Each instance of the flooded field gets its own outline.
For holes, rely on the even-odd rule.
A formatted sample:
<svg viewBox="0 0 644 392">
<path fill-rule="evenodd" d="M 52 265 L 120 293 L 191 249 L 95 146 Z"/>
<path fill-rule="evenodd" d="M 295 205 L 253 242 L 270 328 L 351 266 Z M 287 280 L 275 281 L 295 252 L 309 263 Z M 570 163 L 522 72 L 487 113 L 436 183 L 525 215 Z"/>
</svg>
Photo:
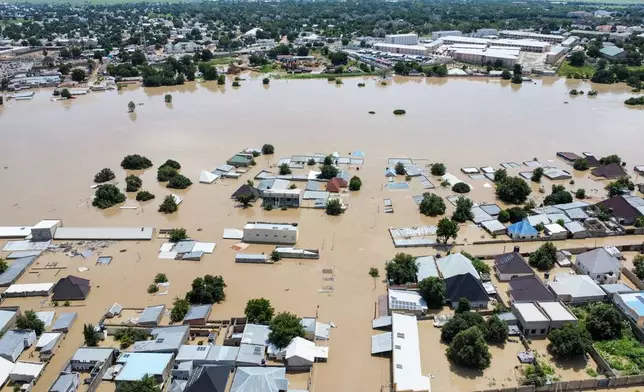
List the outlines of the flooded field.
<svg viewBox="0 0 644 392">
<path fill-rule="evenodd" d="M 436 219 L 421 217 L 411 197 L 422 192 L 415 179 L 410 190 L 383 190 L 388 157 L 411 157 L 446 163 L 449 172 L 465 179 L 460 167 L 498 166 L 502 162 L 531 160 L 535 157 L 566 169 L 565 163 L 555 157 L 556 151 L 592 151 L 598 156 L 617 153 L 632 167 L 640 162 L 642 111 L 625 107 L 623 101 L 631 95 L 624 87 L 597 88 L 599 97 L 568 97 L 570 88 L 590 89 L 589 83 L 552 79 L 516 86 L 497 80 L 397 79 L 386 87 L 370 77 L 365 88 L 355 86 L 361 79 L 346 79 L 341 87 L 323 80 L 272 80 L 269 88 L 261 85 L 261 78 L 244 81 L 241 88 L 219 87 L 214 83 L 192 84 L 174 88 L 129 88 L 119 92 L 98 92 L 67 102 L 49 102 L 51 91 L 39 90 L 32 101 L 7 102 L 0 109 L 1 152 L 0 157 L 0 225 L 31 225 L 44 218 L 62 219 L 65 226 L 151 226 L 157 228 L 185 227 L 190 237 L 218 243 L 215 251 L 198 262 L 157 259 L 162 240 L 117 243 L 101 252 L 115 257 L 109 266 L 96 266 L 96 253 L 86 260 L 46 252 L 18 282 L 54 282 L 70 273 L 91 280 L 92 292 L 81 305 L 55 309 L 42 298 L 16 298 L 2 303 L 36 310 L 77 311 L 80 317 L 49 364 L 34 390 L 45 392 L 82 340 L 82 323 L 96 323 L 114 301 L 131 308 L 163 303 L 169 307 L 176 296 L 183 296 L 196 276 L 222 275 L 228 287 L 226 301 L 213 307 L 212 319 L 241 316 L 248 299 L 263 297 L 270 299 L 277 312 L 287 310 L 306 317 L 318 314 L 321 321 L 332 321 L 338 326 L 331 331 L 328 363 L 314 365 L 313 391 L 378 391 L 390 382 L 390 361 L 370 356 L 371 323 L 377 297 L 385 292 L 385 285 L 367 276 L 369 266 L 379 267 L 384 276 L 384 262 L 396 252 L 386 228 L 435 223 Z M 261 170 L 275 165 L 281 155 L 338 151 L 342 156 L 357 149 L 366 152 L 365 165 L 351 173 L 361 176 L 364 188 L 347 199 L 350 206 L 345 214 L 334 218 L 312 209 L 262 211 L 258 206 L 241 210 L 229 195 Z M 113 169 L 121 187 L 127 173 L 118 166 L 123 156 L 135 153 L 146 155 L 157 166 L 170 157 L 182 163 L 181 172 L 195 182 L 188 190 L 175 192 L 185 198 L 177 213 L 165 217 L 156 210 L 167 190 L 156 182 L 156 167 L 142 173 L 143 187 L 158 197 L 136 210 L 98 210 L 90 206 L 92 176 L 105 166 Z M 235 265 L 231 240 L 221 240 L 223 228 L 241 228 L 247 220 L 298 222 L 301 228 L 297 247 L 320 248 L 320 260 L 285 260 L 275 265 Z M 517 351 L 492 348 L 493 361 L 485 376 L 474 378 L 454 372 L 444 357 L 444 347 L 435 337 L 440 333 L 421 326 L 423 372 L 435 374 L 434 391 L 468 391 L 506 384 Z M 220 180 L 211 185 L 198 184 L 200 170 L 211 170 L 245 147 L 259 147 L 268 142 L 277 148 L 274 157 L 259 157 L 255 168 L 238 180 Z M 167 296 L 151 296 L 145 290 L 159 271 L 167 274 L 171 284 Z M 473 185 L 472 198 L 478 201 L 494 201 L 493 187 L 484 187 L 482 180 L 466 180 Z M 457 242 L 469 244 L 481 236 L 481 231 L 463 224 Z M 324 285 L 322 268 L 334 268 L 334 291 L 330 294 L 317 292 Z M 505 245 L 465 246 L 473 254 L 501 253 Z M 604 185 L 576 175 L 576 186 L 601 189 Z M 629 241 L 641 243 L 642 237 L 600 239 L 599 244 Z M 382 213 L 382 198 L 392 198 L 395 214 Z M 271 247 L 251 245 L 245 252 L 269 252 Z M 134 114 L 126 113 L 129 100 L 139 103 Z M 56 261 L 61 271 L 37 269 Z M 433 253 L 432 249 L 412 249 L 414 255 Z M 163 95 L 173 93 L 173 104 L 165 105 Z M 405 116 L 393 116 L 393 109 L 406 109 Z M 292 384 L 299 387 L 304 381 L 297 376 Z M 135 205 L 133 193 L 125 204 Z M 114 390 L 110 383 L 99 390 Z M 437 190 L 442 197 L 451 192 Z"/>
</svg>

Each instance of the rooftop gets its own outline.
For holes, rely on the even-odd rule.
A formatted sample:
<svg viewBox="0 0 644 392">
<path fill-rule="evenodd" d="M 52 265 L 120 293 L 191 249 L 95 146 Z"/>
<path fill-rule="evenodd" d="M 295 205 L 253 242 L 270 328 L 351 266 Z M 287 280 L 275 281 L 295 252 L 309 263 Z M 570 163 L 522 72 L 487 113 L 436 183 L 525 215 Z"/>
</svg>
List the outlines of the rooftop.
<svg viewBox="0 0 644 392">
<path fill-rule="evenodd" d="M 528 273 L 533 274 L 534 272 L 532 269 L 521 255 L 521 254 L 516 252 L 507 253 L 498 255 L 494 257 L 494 264 L 496 269 L 502 274 L 521 274 Z"/>
<path fill-rule="evenodd" d="M 534 303 L 530 302 L 524 303 L 514 303 L 513 306 L 516 310 L 526 322 L 545 322 L 549 321 L 548 317 L 542 313 L 539 309 Z"/>
<path fill-rule="evenodd" d="M 556 295 L 568 295 L 574 298 L 578 298 L 600 296 L 604 296 L 604 291 L 595 283 L 593 279 L 586 275 L 573 275 L 562 273 L 554 276 L 554 280 L 547 284 Z"/>
<path fill-rule="evenodd" d="M 115 381 L 133 381 L 140 380 L 146 375 L 162 375 L 169 365 L 173 358 L 173 354 L 167 353 L 139 353 L 124 353 L 118 358 L 117 363 L 123 364 L 123 367 L 116 377 Z"/>
<path fill-rule="evenodd" d="M 577 319 L 562 303 L 558 302 L 538 302 L 538 304 L 543 310 L 549 318 L 550 320 L 563 322 L 568 321 L 576 321 Z"/>
<path fill-rule="evenodd" d="M 242 336 L 241 343 L 251 344 L 258 345 L 268 345 L 268 336 L 270 332 L 270 327 L 266 325 L 252 324 L 249 323 L 245 325 L 244 331 Z"/>
<path fill-rule="evenodd" d="M 388 292 L 388 301 L 389 309 L 394 311 L 397 310 L 421 311 L 427 309 L 427 304 L 417 291 L 389 289 Z"/>
<path fill-rule="evenodd" d="M 468 273 L 472 274 L 475 278 L 479 279 L 481 278 L 469 259 L 460 253 L 456 253 L 437 259 L 436 263 L 441 274 L 444 279 L 457 275 Z"/>
<path fill-rule="evenodd" d="M 417 320 L 415 316 L 404 315 L 393 312 L 392 317 L 393 356 L 392 360 L 393 374 L 393 382 L 399 391 L 429 391 L 431 390 L 429 377 L 423 375 L 421 366 L 419 340 Z"/>
<path fill-rule="evenodd" d="M 283 367 L 238 367 L 230 391 L 231 392 L 276 392 L 288 390 L 288 381 L 286 377 L 286 369 Z"/>
<path fill-rule="evenodd" d="M 287 223 L 265 222 L 248 222 L 244 227 L 245 230 L 255 229 L 274 230 L 297 231 L 298 227 L 297 224 Z"/>
<path fill-rule="evenodd" d="M 641 292 L 636 292 L 632 293 L 615 294 L 620 297 L 624 304 L 634 311 L 640 317 L 644 316 L 644 300 Z"/>
<path fill-rule="evenodd" d="M 540 278 L 535 275 L 528 275 L 530 276 L 513 277 L 509 282 L 509 292 L 515 302 L 521 302 L 544 301 L 554 300 L 554 296 L 540 279 Z"/>
</svg>

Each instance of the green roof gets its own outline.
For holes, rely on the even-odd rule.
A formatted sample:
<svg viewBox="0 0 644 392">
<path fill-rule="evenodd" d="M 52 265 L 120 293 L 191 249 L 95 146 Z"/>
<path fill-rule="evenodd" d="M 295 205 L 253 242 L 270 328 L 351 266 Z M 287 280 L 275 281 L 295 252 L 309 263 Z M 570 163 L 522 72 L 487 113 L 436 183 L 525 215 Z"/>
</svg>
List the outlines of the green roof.
<svg viewBox="0 0 644 392">
<path fill-rule="evenodd" d="M 241 155 L 235 155 L 228 160 L 229 164 L 232 163 L 234 163 L 247 164 L 251 162 L 252 158 Z"/>
<path fill-rule="evenodd" d="M 614 46 L 609 46 L 601 49 L 600 48 L 600 53 L 612 57 L 616 56 L 624 52 L 624 50 L 618 47 Z"/>
</svg>

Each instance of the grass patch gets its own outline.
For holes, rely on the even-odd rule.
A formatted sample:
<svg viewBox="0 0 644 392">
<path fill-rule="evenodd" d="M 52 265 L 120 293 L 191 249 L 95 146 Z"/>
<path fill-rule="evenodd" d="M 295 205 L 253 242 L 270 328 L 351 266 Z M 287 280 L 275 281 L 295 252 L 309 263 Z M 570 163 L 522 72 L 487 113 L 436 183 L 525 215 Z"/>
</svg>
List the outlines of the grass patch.
<svg viewBox="0 0 644 392">
<path fill-rule="evenodd" d="M 593 65 L 587 64 L 581 67 L 577 67 L 570 65 L 569 61 L 564 61 L 558 71 L 558 76 L 572 76 L 575 74 L 581 74 L 579 75 L 585 74 L 587 78 L 593 77 L 592 76 L 597 71 Z"/>
<path fill-rule="evenodd" d="M 285 79 L 327 79 L 331 77 L 333 78 L 350 77 L 374 76 L 378 74 L 375 72 L 356 72 L 352 73 L 345 73 L 339 74 L 329 73 L 311 74 L 313 73 L 303 74 L 289 74 L 281 75 L 278 77 Z"/>
<path fill-rule="evenodd" d="M 278 65 L 277 65 L 273 63 L 269 63 L 269 64 L 262 65 L 259 69 L 258 72 L 263 73 L 269 73 L 279 69 Z"/>
<path fill-rule="evenodd" d="M 237 58 L 229 57 L 219 57 L 211 60 L 208 63 L 212 65 L 227 65 L 231 63 L 235 63 L 239 60 Z"/>
<path fill-rule="evenodd" d="M 631 375 L 639 375 L 644 374 L 644 346 L 638 340 L 631 336 L 625 336 L 620 339 L 597 342 L 593 343 L 597 350 L 613 369 L 619 371 L 620 375 L 624 376 Z"/>
</svg>

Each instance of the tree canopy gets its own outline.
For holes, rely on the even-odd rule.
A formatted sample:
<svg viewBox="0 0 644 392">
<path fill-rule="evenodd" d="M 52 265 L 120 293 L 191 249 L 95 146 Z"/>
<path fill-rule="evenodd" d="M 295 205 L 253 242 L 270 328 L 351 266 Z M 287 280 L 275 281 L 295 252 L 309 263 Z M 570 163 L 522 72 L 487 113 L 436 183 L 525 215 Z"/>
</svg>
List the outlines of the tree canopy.
<svg viewBox="0 0 644 392">
<path fill-rule="evenodd" d="M 269 155 L 274 154 L 275 148 L 274 150 L 274 146 L 270 144 L 264 144 L 262 147 L 262 154 L 267 155 Z"/>
<path fill-rule="evenodd" d="M 119 392 L 159 392 L 159 387 L 157 382 L 154 376 L 146 375 L 140 380 L 123 383 L 119 385 Z"/>
<path fill-rule="evenodd" d="M 442 308 L 445 298 L 445 287 L 443 281 L 437 277 L 429 277 L 419 281 L 418 286 L 419 292 L 423 299 L 427 302 L 428 308 L 433 309 L 438 309 Z"/>
<path fill-rule="evenodd" d="M 397 253 L 392 260 L 387 262 L 385 268 L 387 275 L 387 279 L 396 285 L 410 283 L 415 283 L 417 279 L 418 266 L 413 256 L 405 253 Z"/>
<path fill-rule="evenodd" d="M 469 300 L 463 297 L 459 299 L 455 312 L 456 314 L 468 312 L 471 310 L 471 306 Z"/>
<path fill-rule="evenodd" d="M 531 192 L 530 186 L 522 179 L 518 177 L 508 177 L 503 180 L 496 183 L 496 194 L 499 199 L 507 203 L 514 204 L 520 204 L 526 201 Z"/>
<path fill-rule="evenodd" d="M 186 299 L 181 299 L 177 297 L 173 302 L 173 307 L 171 311 L 170 318 L 173 323 L 177 323 L 183 320 L 189 310 L 190 306 L 190 302 Z"/>
<path fill-rule="evenodd" d="M 334 166 L 329 164 L 325 164 L 320 167 L 320 174 L 318 174 L 317 178 L 322 179 L 331 179 L 336 177 L 338 173 L 338 169 Z"/>
<path fill-rule="evenodd" d="M 478 326 L 484 329 L 485 321 L 480 314 L 472 312 L 465 312 L 461 313 L 458 313 L 441 328 L 441 340 L 449 344 L 457 334 L 473 326 Z"/>
<path fill-rule="evenodd" d="M 437 230 L 436 234 L 438 241 L 442 240 L 445 244 L 452 238 L 456 239 L 458 234 L 459 228 L 456 222 L 448 218 L 442 218 L 437 225 Z"/>
<path fill-rule="evenodd" d="M 336 198 L 333 198 L 327 201 L 326 209 L 326 212 L 328 215 L 335 216 L 341 215 L 344 211 L 340 199 Z"/>
<path fill-rule="evenodd" d="M 32 310 L 27 310 L 23 314 L 18 316 L 16 320 L 16 326 L 18 329 L 31 330 L 35 331 L 36 335 L 40 335 L 44 332 L 45 328 L 44 322 L 37 317 L 36 313 Z"/>
<path fill-rule="evenodd" d="M 454 339 L 450 344 L 447 350 L 447 355 L 449 359 L 458 365 L 475 369 L 482 370 L 490 366 L 491 360 L 491 355 L 485 342 L 483 334 L 478 327 L 474 326 L 457 334 Z"/>
<path fill-rule="evenodd" d="M 590 334 L 593 340 L 610 340 L 619 338 L 622 334 L 623 324 L 623 320 L 621 314 L 616 307 L 611 304 L 599 302 L 589 305 L 588 315 L 586 319 L 586 328 Z"/>
<path fill-rule="evenodd" d="M 423 193 L 423 198 L 420 204 L 419 209 L 421 213 L 427 216 L 435 216 L 444 214 L 446 210 L 446 205 L 441 197 L 435 194 L 427 193 Z"/>
<path fill-rule="evenodd" d="M 186 295 L 186 299 L 192 304 L 211 304 L 218 303 L 225 300 L 225 290 L 226 285 L 222 277 L 220 276 L 205 275 L 203 278 L 199 277 L 193 280 L 190 291 Z"/>
<path fill-rule="evenodd" d="M 473 205 L 472 201 L 468 198 L 461 196 L 456 200 L 456 208 L 452 216 L 452 220 L 458 222 L 462 223 L 467 221 L 473 219 L 473 214 L 471 211 Z"/>
<path fill-rule="evenodd" d="M 247 322 L 257 324 L 266 324 L 270 323 L 273 317 L 274 313 L 274 309 L 271 305 L 270 301 L 262 297 L 257 299 L 252 299 L 247 302 L 245 309 L 245 314 L 247 318 Z"/>
<path fill-rule="evenodd" d="M 361 179 L 357 176 L 353 176 L 350 180 L 349 185 L 349 190 L 352 191 L 358 191 L 361 189 L 362 183 Z"/>
<path fill-rule="evenodd" d="M 446 166 L 442 163 L 435 163 L 431 165 L 430 171 L 432 175 L 437 176 L 441 176 L 445 175 L 446 171 Z"/>
<path fill-rule="evenodd" d="M 171 195 L 166 195 L 163 201 L 159 207 L 158 211 L 167 214 L 173 213 L 177 211 L 178 209 L 178 204 L 176 203 L 175 198 Z"/>
<path fill-rule="evenodd" d="M 121 163 L 121 168 L 128 170 L 143 170 L 152 167 L 152 163 L 147 157 L 136 154 L 128 155 L 124 157 Z"/>
<path fill-rule="evenodd" d="M 561 328 L 555 329 L 550 332 L 548 336 L 549 342 L 550 340 L 549 347 L 551 352 L 554 357 L 560 359 L 567 359 L 583 355 L 587 353 L 592 343 L 590 333 L 582 326 L 578 324 L 567 323 Z"/>
<path fill-rule="evenodd" d="M 529 259 L 529 264 L 534 267 L 542 271 L 546 271 L 551 269 L 554 265 L 556 261 L 556 255 L 557 249 L 552 242 L 547 242 L 542 245 L 534 252 L 530 254 Z"/>
<path fill-rule="evenodd" d="M 126 196 L 121 192 L 119 188 L 114 185 L 110 184 L 103 184 L 96 188 L 95 195 L 91 205 L 100 209 L 106 209 L 123 202 L 126 200 Z"/>
<path fill-rule="evenodd" d="M 191 185 L 192 185 L 192 181 L 186 177 L 180 174 L 178 174 L 169 179 L 167 186 L 167 188 L 176 189 L 185 189 Z"/>
<path fill-rule="evenodd" d="M 83 328 L 84 344 L 89 347 L 93 347 L 98 346 L 100 339 L 100 334 L 95 329 L 94 324 L 84 324 Z"/>
<path fill-rule="evenodd" d="M 492 315 L 486 320 L 485 329 L 485 340 L 490 343 L 495 344 L 502 344 L 506 342 L 508 338 L 508 327 L 507 322 L 503 321 L 496 315 Z"/>
<path fill-rule="evenodd" d="M 142 185 L 142 181 L 141 178 L 134 175 L 129 175 L 125 178 L 126 186 L 126 191 L 129 192 L 135 192 L 139 190 Z"/>
<path fill-rule="evenodd" d="M 305 332 L 300 318 L 293 314 L 288 312 L 284 312 L 276 315 L 270 323 L 270 332 L 268 338 L 269 342 L 276 346 L 279 349 L 286 348 L 294 337 L 303 337 Z"/>
<path fill-rule="evenodd" d="M 95 175 L 94 180 L 95 183 L 103 183 L 114 179 L 115 178 L 115 174 L 112 170 L 108 168 L 104 168 Z"/>
</svg>

